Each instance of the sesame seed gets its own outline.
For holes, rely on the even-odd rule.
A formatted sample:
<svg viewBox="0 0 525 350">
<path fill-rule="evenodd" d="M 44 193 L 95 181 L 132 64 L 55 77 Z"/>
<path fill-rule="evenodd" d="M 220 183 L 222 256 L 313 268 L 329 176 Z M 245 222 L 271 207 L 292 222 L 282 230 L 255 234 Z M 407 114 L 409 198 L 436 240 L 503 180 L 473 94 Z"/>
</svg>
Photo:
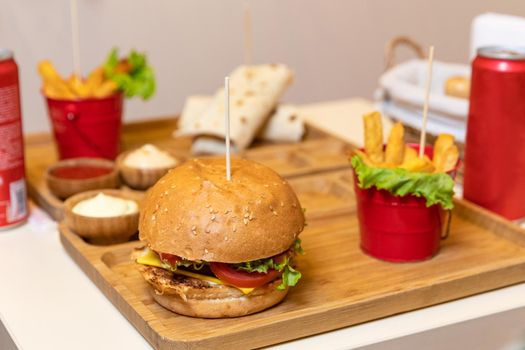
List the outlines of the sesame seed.
<svg viewBox="0 0 525 350">
<path fill-rule="evenodd" d="M 196 231 L 196 227 L 194 224 L 191 228 L 192 231 Z"/>
<path fill-rule="evenodd" d="M 248 218 L 250 215 L 247 213 L 245 213 L 244 216 L 244 218 Z"/>
<path fill-rule="evenodd" d="M 274 209 L 272 205 L 269 205 L 269 208 L 272 212 Z"/>
<path fill-rule="evenodd" d="M 208 249 L 204 249 L 204 252 L 207 253 L 208 253 Z"/>
<path fill-rule="evenodd" d="M 236 232 L 236 227 L 234 224 L 233 228 L 233 232 Z"/>
<path fill-rule="evenodd" d="M 284 207 L 284 202 L 281 201 L 280 204 L 281 207 Z"/>
<path fill-rule="evenodd" d="M 209 208 L 212 206 L 209 204 L 208 204 L 204 207 Z"/>
<path fill-rule="evenodd" d="M 155 221 L 156 219 L 155 215 L 154 214 L 151 218 L 152 221 Z"/>
<path fill-rule="evenodd" d="M 210 215 L 211 214 L 213 213 L 213 209 L 211 207 L 209 210 Z"/>
<path fill-rule="evenodd" d="M 211 221 L 215 221 L 216 219 L 216 215 L 215 214 L 211 216 Z"/>
<path fill-rule="evenodd" d="M 227 214 L 232 211 L 230 209 L 226 209 L 224 212 L 224 214 Z"/>
<path fill-rule="evenodd" d="M 228 239 L 228 237 L 224 237 L 224 240 L 227 241 Z"/>
<path fill-rule="evenodd" d="M 248 219 L 246 218 L 244 218 L 243 221 L 246 226 L 248 222 Z"/>
<path fill-rule="evenodd" d="M 278 215 L 276 211 L 274 210 L 272 211 L 273 215 L 277 216 Z"/>
</svg>

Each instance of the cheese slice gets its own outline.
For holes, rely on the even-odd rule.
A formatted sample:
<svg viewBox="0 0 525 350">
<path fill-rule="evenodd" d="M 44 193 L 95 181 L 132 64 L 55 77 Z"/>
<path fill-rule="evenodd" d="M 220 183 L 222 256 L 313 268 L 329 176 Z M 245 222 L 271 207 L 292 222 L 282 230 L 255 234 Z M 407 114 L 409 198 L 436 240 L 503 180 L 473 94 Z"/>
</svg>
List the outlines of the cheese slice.
<svg viewBox="0 0 525 350">
<path fill-rule="evenodd" d="M 226 285 L 220 279 L 213 277 L 192 272 L 184 270 L 177 269 L 177 270 L 168 269 L 165 264 L 161 261 L 159 257 L 156 253 L 149 249 L 147 249 L 143 255 L 136 259 L 137 263 L 144 265 L 152 266 L 168 270 L 173 273 L 181 275 L 206 281 L 217 284 Z M 243 288 L 232 286 L 240 290 L 242 293 L 247 294 L 251 293 L 255 288 Z"/>
</svg>

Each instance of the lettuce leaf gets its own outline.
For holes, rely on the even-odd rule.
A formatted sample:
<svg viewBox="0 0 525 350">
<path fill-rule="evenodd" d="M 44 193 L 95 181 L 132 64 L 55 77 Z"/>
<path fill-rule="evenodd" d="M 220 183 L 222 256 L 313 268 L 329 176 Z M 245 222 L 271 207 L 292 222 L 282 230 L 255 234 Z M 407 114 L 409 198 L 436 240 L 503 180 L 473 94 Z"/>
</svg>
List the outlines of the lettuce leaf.
<svg viewBox="0 0 525 350">
<path fill-rule="evenodd" d="M 104 65 L 104 72 L 106 77 L 116 82 L 119 88 L 128 98 L 138 96 L 145 100 L 149 99 L 155 92 L 156 87 L 155 76 L 153 69 L 148 63 L 147 60 L 146 55 L 132 50 L 125 61 L 129 67 L 128 71 L 119 70 L 119 64 L 122 60 L 119 60 L 118 49 L 114 48 L 108 56 Z"/>
<path fill-rule="evenodd" d="M 267 273 L 269 269 L 275 268 L 274 267 L 274 262 L 272 258 L 268 258 L 266 259 L 262 259 L 236 264 L 234 264 L 234 266 L 237 270 L 241 270 L 249 272 Z"/>
<path fill-rule="evenodd" d="M 273 269 L 284 272 L 281 277 L 282 283 L 276 288 L 283 291 L 288 286 L 295 286 L 298 282 L 302 275 L 300 272 L 292 267 L 292 258 L 287 255 L 282 263 L 278 263 L 271 258 L 262 259 L 236 264 L 233 265 L 237 270 L 241 270 L 249 272 L 267 273 L 269 269 Z M 301 241 L 298 237 L 292 246 L 294 253 L 300 254 L 304 254 L 304 251 L 301 246 Z"/>
<path fill-rule="evenodd" d="M 453 209 L 454 180 L 449 175 L 442 173 L 425 173 L 411 172 L 405 169 L 395 168 L 375 168 L 367 166 L 359 155 L 354 155 L 351 160 L 351 164 L 355 171 L 358 179 L 358 186 L 363 189 L 374 187 L 378 189 L 386 190 L 396 196 L 404 196 L 409 194 L 426 199 L 426 206 L 429 207 L 435 204 L 440 204 L 445 209 Z"/>
<path fill-rule="evenodd" d="M 279 290 L 285 290 L 287 286 L 295 286 L 298 282 L 302 275 L 298 270 L 296 270 L 291 266 L 292 260 L 290 257 L 286 256 L 284 260 L 281 264 L 275 264 L 274 269 L 284 272 L 281 276 L 281 284 L 276 288 Z"/>
<path fill-rule="evenodd" d="M 295 286 L 298 282 L 302 276 L 302 274 L 291 266 L 290 265 L 286 265 L 284 269 L 284 271 L 281 277 L 282 279 L 282 283 L 276 288 L 279 290 L 285 290 L 287 286 Z"/>
</svg>

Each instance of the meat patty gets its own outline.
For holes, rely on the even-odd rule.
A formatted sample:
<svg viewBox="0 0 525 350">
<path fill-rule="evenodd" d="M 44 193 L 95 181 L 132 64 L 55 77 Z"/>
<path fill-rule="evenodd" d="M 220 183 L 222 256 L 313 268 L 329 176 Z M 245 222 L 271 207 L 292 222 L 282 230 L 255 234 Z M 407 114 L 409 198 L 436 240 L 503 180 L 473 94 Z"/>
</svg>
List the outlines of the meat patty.
<svg viewBox="0 0 525 350">
<path fill-rule="evenodd" d="M 156 293 L 160 295 L 177 295 L 184 300 L 193 299 L 215 299 L 236 298 L 241 297 L 245 294 L 237 288 L 230 286 L 211 282 L 173 273 L 169 271 L 157 267 L 142 265 L 138 264 L 139 270 L 147 282 L 152 285 Z M 275 289 L 280 283 L 280 279 L 276 279 L 268 284 L 254 289 L 249 295 L 254 296 L 265 294 L 271 289 Z"/>
</svg>

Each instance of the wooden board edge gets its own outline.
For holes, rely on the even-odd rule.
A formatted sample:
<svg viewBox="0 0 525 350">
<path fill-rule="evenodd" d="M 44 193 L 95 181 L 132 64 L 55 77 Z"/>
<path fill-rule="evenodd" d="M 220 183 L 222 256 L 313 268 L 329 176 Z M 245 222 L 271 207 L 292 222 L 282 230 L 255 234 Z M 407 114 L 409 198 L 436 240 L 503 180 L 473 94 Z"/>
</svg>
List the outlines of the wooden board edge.
<svg viewBox="0 0 525 350">
<path fill-rule="evenodd" d="M 33 184 L 30 180 L 26 181 L 27 185 L 28 193 L 29 198 L 31 199 L 42 209 L 53 219 L 58 222 L 62 220 L 64 215 L 63 210 L 55 207 L 48 202 L 36 188 L 37 184 Z"/>
<path fill-rule="evenodd" d="M 449 281 L 438 285 L 426 286 L 404 293 L 393 300 L 383 297 L 355 304 L 342 306 L 336 310 L 332 309 L 312 315 L 302 317 L 288 318 L 263 327 L 245 330 L 217 337 L 186 342 L 186 349 L 208 349 L 228 344 L 229 349 L 259 348 L 295 340 L 384 318 L 456 300 L 520 283 L 525 282 L 525 262 L 516 265 L 484 272 L 483 274 Z M 254 342 L 258 337 L 253 335 L 253 331 L 265 334 L 265 341 Z M 358 309 L 366 310 L 367 313 L 373 313 L 365 316 L 357 313 Z M 282 336 L 282 329 L 286 329 L 287 334 L 293 333 L 294 337 Z M 447 295 L 449 289 L 459 291 L 451 297 Z M 465 291 L 463 287 L 467 279 L 471 288 Z M 176 349 L 167 345 L 160 349 Z M 344 323 L 335 319 L 344 318 Z M 391 311 L 394 307 L 398 311 Z M 217 344 L 219 337 L 221 344 Z M 333 317 L 335 312 L 338 317 Z M 403 305 L 399 309 L 399 304 Z"/>
<path fill-rule="evenodd" d="M 512 242 L 522 247 L 525 247 L 525 230 L 516 224 L 501 216 L 475 204 L 464 199 L 455 199 L 454 202 L 455 206 L 454 210 L 456 214 L 478 225 L 489 229 L 494 234 Z"/>
<path fill-rule="evenodd" d="M 216 348 L 219 342 L 229 345 L 230 349 L 267 346 L 350 326 L 466 297 L 511 285 L 525 281 L 525 260 L 515 263 L 510 262 L 504 266 L 499 266 L 476 275 L 448 280 L 438 284 L 423 286 L 404 293 L 393 301 L 385 296 L 350 305 L 335 303 L 314 315 L 293 315 L 267 326 L 244 330 L 217 337 L 187 340 L 181 339 L 170 339 L 161 333 L 163 326 L 155 321 L 154 315 L 146 308 L 141 305 L 132 306 L 130 300 L 135 298 L 133 293 L 113 279 L 111 270 L 102 263 L 93 265 L 95 272 L 89 272 L 87 264 L 91 264 L 86 255 L 92 247 L 84 246 L 82 240 L 71 232 L 60 230 L 60 239 L 67 252 L 93 282 L 140 333 L 157 349 L 195 349 Z M 264 341 L 255 342 L 253 332 L 261 332 L 265 334 Z M 360 308 L 372 314 L 362 315 L 357 313 Z M 285 337 L 280 331 L 284 326 L 288 330 Z M 97 248 L 98 255 L 104 254 Z M 298 322 L 289 322 L 290 318 Z M 107 251 L 112 251 L 110 245 Z M 342 317 L 346 321 L 339 321 Z M 451 297 L 450 290 L 454 291 Z"/>
</svg>

